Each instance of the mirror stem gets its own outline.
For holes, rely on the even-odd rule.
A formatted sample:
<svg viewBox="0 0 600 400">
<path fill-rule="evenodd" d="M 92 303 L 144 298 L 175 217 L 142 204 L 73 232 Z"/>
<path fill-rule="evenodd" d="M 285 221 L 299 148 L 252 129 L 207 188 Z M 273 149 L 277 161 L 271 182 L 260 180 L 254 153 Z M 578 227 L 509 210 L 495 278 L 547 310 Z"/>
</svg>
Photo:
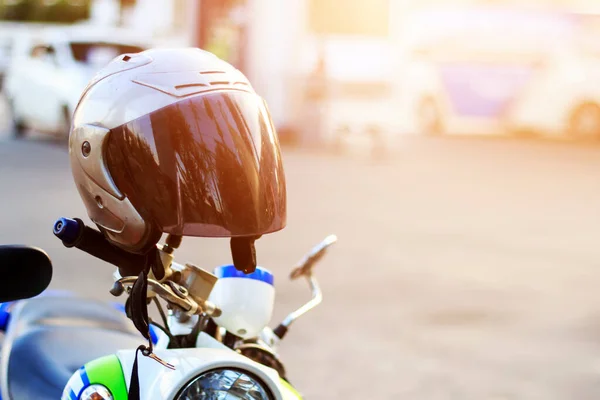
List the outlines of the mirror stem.
<svg viewBox="0 0 600 400">
<path fill-rule="evenodd" d="M 311 275 L 307 277 L 312 293 L 312 299 L 308 302 L 296 310 L 289 314 L 279 326 L 273 331 L 275 335 L 281 339 L 285 336 L 289 327 L 294 321 L 307 312 L 311 310 L 322 302 L 322 293 L 316 278 Z"/>
</svg>

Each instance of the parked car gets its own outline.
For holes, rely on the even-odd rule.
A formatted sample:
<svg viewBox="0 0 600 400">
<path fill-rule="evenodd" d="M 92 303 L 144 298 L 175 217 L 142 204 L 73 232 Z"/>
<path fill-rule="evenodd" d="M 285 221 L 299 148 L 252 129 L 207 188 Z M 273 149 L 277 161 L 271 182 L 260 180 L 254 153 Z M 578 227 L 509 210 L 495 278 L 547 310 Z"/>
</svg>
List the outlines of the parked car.
<svg viewBox="0 0 600 400">
<path fill-rule="evenodd" d="M 463 9 L 425 11 L 410 17 L 412 28 L 408 28 L 404 47 L 405 53 L 403 69 L 399 72 L 403 101 L 401 119 L 408 122 L 411 131 L 427 134 L 501 134 L 527 132 L 545 136 L 600 139 L 600 15 L 569 12 L 524 10 L 498 7 L 472 7 Z"/>
<path fill-rule="evenodd" d="M 71 117 L 81 93 L 94 74 L 116 56 L 126 53 L 137 53 L 148 47 L 135 38 L 127 39 L 123 32 L 110 34 L 97 29 L 48 28 L 21 34 L 15 39 L 10 63 L 5 75 L 4 94 L 7 101 L 15 136 L 23 136 L 27 128 L 59 135 L 67 135 L 70 127 Z"/>
<path fill-rule="evenodd" d="M 0 92 L 2 89 L 5 75 L 10 63 L 11 57 L 13 50 L 14 43 L 17 37 L 27 30 L 26 24 L 13 22 L 0 21 Z"/>
</svg>

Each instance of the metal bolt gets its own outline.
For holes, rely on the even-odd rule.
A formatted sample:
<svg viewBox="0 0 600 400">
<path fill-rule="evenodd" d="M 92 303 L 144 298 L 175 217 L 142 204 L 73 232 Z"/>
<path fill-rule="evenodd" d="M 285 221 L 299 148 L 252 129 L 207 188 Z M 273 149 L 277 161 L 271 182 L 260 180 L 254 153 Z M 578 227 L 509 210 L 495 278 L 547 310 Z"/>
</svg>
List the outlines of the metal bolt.
<svg viewBox="0 0 600 400">
<path fill-rule="evenodd" d="M 88 157 L 91 151 L 91 145 L 88 141 L 84 141 L 82 145 L 82 153 L 84 157 Z"/>
<path fill-rule="evenodd" d="M 95 200 L 97 204 L 100 209 L 104 208 L 103 203 L 103 202 L 100 196 L 95 196 Z"/>
</svg>

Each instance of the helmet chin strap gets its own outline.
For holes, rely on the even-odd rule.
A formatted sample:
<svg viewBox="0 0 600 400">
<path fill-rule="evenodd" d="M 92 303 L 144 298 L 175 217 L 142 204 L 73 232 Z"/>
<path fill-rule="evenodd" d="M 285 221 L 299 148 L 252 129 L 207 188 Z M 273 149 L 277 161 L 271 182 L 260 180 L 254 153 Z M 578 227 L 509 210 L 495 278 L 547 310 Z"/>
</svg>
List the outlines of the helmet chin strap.
<svg viewBox="0 0 600 400">
<path fill-rule="evenodd" d="M 148 280 L 148 274 L 150 270 L 159 272 L 164 269 L 156 251 L 150 251 L 147 255 L 145 268 L 139 275 L 137 279 L 133 285 L 125 306 L 127 315 L 132 321 L 137 329 L 148 342 L 148 346 L 142 344 L 136 350 L 134 363 L 132 369 L 131 377 L 128 394 L 128 400 L 140 400 L 140 388 L 138 370 L 138 354 L 141 350 L 142 355 L 153 359 L 168 368 L 175 369 L 175 367 L 157 357 L 153 352 L 153 345 L 150 334 L 150 328 L 148 312 L 148 300 L 147 296 Z"/>
<path fill-rule="evenodd" d="M 230 245 L 234 267 L 238 270 L 248 274 L 254 272 L 257 266 L 256 257 L 256 252 L 254 244 L 255 242 L 261 236 L 247 236 L 243 237 L 232 237 L 230 241 Z"/>
<path fill-rule="evenodd" d="M 148 281 L 148 275 L 151 270 L 157 276 L 164 276 L 165 271 L 158 250 L 151 250 L 146 255 L 145 264 L 144 268 L 133 285 L 126 303 L 126 314 L 132 321 L 137 329 L 148 342 L 148 346 L 142 344 L 136 349 L 135 360 L 132 368 L 131 379 L 128 392 L 128 400 L 140 400 L 140 385 L 138 371 L 138 355 L 140 351 L 143 356 L 150 357 L 164 366 L 171 369 L 175 369 L 175 367 L 157 357 L 153 352 L 153 346 L 150 334 L 150 326 L 148 312 L 148 301 L 147 297 Z M 234 266 L 238 270 L 242 271 L 247 274 L 254 272 L 256 268 L 256 253 L 254 243 L 261 236 L 246 236 L 244 237 L 235 237 L 231 238 L 230 244 Z"/>
</svg>

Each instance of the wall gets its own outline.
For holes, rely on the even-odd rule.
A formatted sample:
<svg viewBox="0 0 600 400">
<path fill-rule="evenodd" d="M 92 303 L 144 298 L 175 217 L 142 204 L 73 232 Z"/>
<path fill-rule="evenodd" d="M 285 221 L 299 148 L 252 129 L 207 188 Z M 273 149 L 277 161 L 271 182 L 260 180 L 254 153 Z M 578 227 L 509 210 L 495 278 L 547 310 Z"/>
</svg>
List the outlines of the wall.
<svg viewBox="0 0 600 400">
<path fill-rule="evenodd" d="M 248 0 L 247 15 L 249 26 L 248 33 L 249 37 L 246 56 L 247 64 L 247 74 L 255 88 L 266 100 L 269 105 L 274 121 L 279 126 L 285 124 L 293 113 L 293 93 L 295 89 L 295 82 L 301 74 L 299 62 L 304 21 L 304 0 Z"/>
</svg>

